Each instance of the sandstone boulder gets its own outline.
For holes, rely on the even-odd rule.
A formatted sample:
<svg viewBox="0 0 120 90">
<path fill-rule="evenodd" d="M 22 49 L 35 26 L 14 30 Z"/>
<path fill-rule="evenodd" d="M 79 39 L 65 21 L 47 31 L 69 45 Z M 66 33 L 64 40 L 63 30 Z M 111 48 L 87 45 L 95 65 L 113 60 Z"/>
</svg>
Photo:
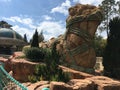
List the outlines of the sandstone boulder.
<svg viewBox="0 0 120 90">
<path fill-rule="evenodd" d="M 77 79 L 73 79 L 68 83 L 71 87 L 72 85 L 73 90 L 94 90 L 95 86 L 93 82 L 89 80 Z"/>
<path fill-rule="evenodd" d="M 5 60 L 3 61 L 5 70 L 8 72 L 11 72 L 12 70 L 12 75 L 15 79 L 19 81 L 24 82 L 28 81 L 28 76 L 33 74 L 35 71 L 35 67 L 37 64 L 38 63 L 34 63 L 27 61 L 23 59 L 15 59 L 17 60 L 11 59 L 13 60 Z M 2 61 L 1 59 L 0 61 Z"/>
<path fill-rule="evenodd" d="M 61 67 L 64 72 L 68 72 L 70 75 L 71 79 L 83 79 L 93 77 L 94 75 L 82 72 L 75 70 L 64 66 L 60 66 L 59 65 L 60 69 Z"/>
<path fill-rule="evenodd" d="M 95 6 L 90 5 L 86 4 L 88 5 L 76 4 L 78 5 L 73 6 L 70 8 L 69 9 L 69 15 L 66 21 L 67 25 L 66 24 L 67 29 L 66 36 L 66 43 L 67 41 L 66 45 L 69 50 L 66 50 L 66 61 L 71 64 L 74 64 L 74 66 L 79 66 L 87 69 L 92 68 L 94 67 L 96 60 L 95 52 L 93 47 L 92 44 L 93 44 L 92 42 L 93 38 L 98 26 L 100 23 L 103 17 L 100 8 L 99 8 Z M 76 67 L 74 68 L 76 69 L 80 69 L 82 68 Z M 84 69 L 83 71 L 85 71 Z M 80 48 L 77 48 L 78 47 Z"/>
<path fill-rule="evenodd" d="M 50 85 L 50 90 L 73 90 L 71 86 L 62 82 L 51 82 Z"/>
<path fill-rule="evenodd" d="M 96 90 L 120 90 L 120 82 L 116 80 L 114 80 L 110 78 L 102 76 L 93 76 L 95 77 L 88 78 L 86 79 L 92 81 L 92 83 L 93 81 L 96 86 Z"/>
<path fill-rule="evenodd" d="M 42 90 L 42 88 L 47 87 L 49 87 L 49 82 L 47 81 L 40 81 L 29 85 L 28 87 L 27 85 L 28 90 Z M 25 85 L 25 84 L 24 83 L 24 85 Z"/>
</svg>

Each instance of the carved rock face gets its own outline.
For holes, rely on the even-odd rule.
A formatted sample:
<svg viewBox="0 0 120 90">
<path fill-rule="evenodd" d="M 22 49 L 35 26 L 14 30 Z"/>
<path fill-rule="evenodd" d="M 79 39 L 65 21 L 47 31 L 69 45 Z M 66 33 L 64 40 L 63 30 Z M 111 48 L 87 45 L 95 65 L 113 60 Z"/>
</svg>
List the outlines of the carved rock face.
<svg viewBox="0 0 120 90">
<path fill-rule="evenodd" d="M 96 57 L 95 52 L 93 46 L 93 44 L 94 36 L 98 26 L 101 22 L 103 18 L 103 16 L 102 11 L 98 7 L 90 5 L 86 4 L 88 5 L 77 4 L 77 5 L 70 7 L 68 11 L 69 11 L 69 15 L 67 19 L 66 20 L 66 32 L 64 38 L 63 36 L 59 36 L 57 39 L 53 38 L 49 40 L 49 44 L 48 46 L 50 49 L 51 45 L 56 41 L 54 40 L 58 40 L 59 42 L 56 47 L 59 53 L 63 55 L 65 59 L 65 64 L 68 64 L 68 66 L 75 66 L 75 68 L 73 67 L 74 69 L 81 70 L 79 67 L 91 69 L 93 69 L 94 66 L 96 61 Z"/>
<path fill-rule="evenodd" d="M 94 6 L 90 5 L 84 5 L 78 4 L 70 8 L 69 9 L 69 15 L 66 21 L 66 25 L 67 29 L 66 34 L 66 40 L 65 38 L 66 43 L 64 48 L 64 52 L 66 57 L 65 56 L 65 60 L 69 65 L 73 65 L 76 67 L 74 69 L 78 68 L 76 69 L 80 70 L 79 67 L 86 68 L 86 69 L 89 68 L 93 69 L 94 66 L 96 61 L 96 57 L 95 52 L 93 46 L 93 44 L 94 36 L 98 26 L 102 20 L 103 16 L 102 17 L 102 13 L 100 9 Z M 78 52 L 73 54 L 73 51 L 76 52 L 76 51 Z M 86 50 L 81 50 L 84 49 Z"/>
</svg>

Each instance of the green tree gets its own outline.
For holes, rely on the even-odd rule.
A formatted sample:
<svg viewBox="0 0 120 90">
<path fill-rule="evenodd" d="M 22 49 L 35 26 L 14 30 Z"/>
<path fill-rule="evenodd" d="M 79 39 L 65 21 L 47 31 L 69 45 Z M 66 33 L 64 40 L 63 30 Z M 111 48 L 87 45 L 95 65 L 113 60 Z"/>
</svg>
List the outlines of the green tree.
<svg viewBox="0 0 120 90">
<path fill-rule="evenodd" d="M 24 34 L 24 40 L 27 44 L 28 43 L 26 34 Z"/>
<path fill-rule="evenodd" d="M 110 76 L 111 77 L 120 79 L 120 18 L 118 17 L 114 17 L 116 18 L 111 19 L 109 23 L 109 31 L 107 40 L 107 44 L 105 48 L 105 52 L 103 58 L 104 73 L 104 75 Z"/>
<path fill-rule="evenodd" d="M 9 24 L 5 21 L 0 21 L 0 28 L 11 28 L 13 26 Z"/>
<path fill-rule="evenodd" d="M 44 41 L 43 31 L 41 31 L 38 37 L 39 37 L 39 43 L 43 41 Z"/>
<path fill-rule="evenodd" d="M 62 72 L 64 71 L 59 67 L 59 64 L 60 56 L 56 49 L 56 46 L 58 42 L 54 42 L 51 49 L 45 49 L 45 55 L 46 53 L 45 58 L 45 64 L 40 64 L 36 66 L 34 75 L 33 76 L 29 76 L 29 80 L 33 82 L 39 81 L 40 80 L 55 81 L 59 81 L 68 82 L 70 79 L 70 74 L 66 72 Z"/>
<path fill-rule="evenodd" d="M 101 4 L 99 5 L 102 9 L 103 10 L 104 18 L 102 23 L 99 27 L 100 32 L 101 31 L 105 31 L 106 30 L 108 36 L 108 29 L 110 28 L 108 26 L 109 20 L 114 16 L 119 14 L 117 12 L 119 11 L 116 6 L 117 5 L 118 5 L 116 1 L 114 0 L 103 0 Z"/>
<path fill-rule="evenodd" d="M 31 47 L 39 47 L 38 34 L 37 28 L 33 36 L 31 43 Z"/>
<path fill-rule="evenodd" d="M 103 37 L 99 35 L 95 35 L 95 41 L 94 39 L 95 43 L 94 41 L 95 45 L 95 50 L 97 58 L 98 57 L 102 57 L 103 55 L 104 50 L 106 43 L 106 39 L 103 39 Z"/>
<path fill-rule="evenodd" d="M 118 8 L 117 12 L 119 17 L 120 15 L 120 1 L 116 1 L 118 2 L 116 3 Z"/>
</svg>

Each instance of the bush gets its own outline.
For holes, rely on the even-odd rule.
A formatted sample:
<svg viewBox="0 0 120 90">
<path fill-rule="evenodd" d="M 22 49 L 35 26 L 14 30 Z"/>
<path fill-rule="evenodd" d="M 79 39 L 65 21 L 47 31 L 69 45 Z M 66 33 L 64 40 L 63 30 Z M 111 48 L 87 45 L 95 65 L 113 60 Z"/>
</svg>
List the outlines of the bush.
<svg viewBox="0 0 120 90">
<path fill-rule="evenodd" d="M 107 41 L 107 45 L 106 45 L 104 54 L 103 59 L 104 73 L 104 75 L 114 78 L 120 79 L 120 18 L 118 17 L 114 17 L 116 18 L 111 19 L 109 23 L 109 30 L 110 28 L 108 35 Z"/>
<path fill-rule="evenodd" d="M 27 52 L 30 47 L 29 46 L 25 46 L 24 48 L 23 46 L 22 52 L 25 54 Z"/>
<path fill-rule="evenodd" d="M 39 62 L 43 60 L 45 55 L 45 54 L 42 48 L 33 47 L 29 48 L 31 47 L 27 48 L 23 48 L 25 49 L 23 51 L 27 59 L 28 58 L 30 61 L 35 62 Z"/>
<path fill-rule="evenodd" d="M 45 64 L 41 64 L 36 66 L 34 75 L 30 77 L 36 77 L 34 78 L 30 78 L 29 80 L 33 82 L 33 81 L 37 80 L 37 81 L 41 80 L 54 81 L 59 81 L 68 82 L 70 80 L 69 73 L 67 73 L 63 72 L 61 68 L 59 68 L 59 62 L 60 56 L 56 50 L 56 43 L 55 43 L 52 48 L 51 50 L 47 49 L 45 50 L 46 54 L 45 59 Z"/>
<path fill-rule="evenodd" d="M 67 72 L 62 72 L 64 71 L 60 68 L 58 66 L 54 72 L 54 70 L 50 70 L 54 68 L 49 69 L 48 66 L 41 64 L 38 65 L 36 65 L 35 70 L 35 71 L 34 75 L 28 77 L 29 81 L 34 83 L 35 82 L 43 80 L 52 81 L 59 81 L 68 82 L 70 79 L 70 74 Z"/>
<path fill-rule="evenodd" d="M 39 47 L 39 44 L 38 35 L 37 28 L 33 36 L 31 44 L 31 47 Z"/>
<path fill-rule="evenodd" d="M 94 42 L 95 46 L 94 46 L 97 58 L 98 57 L 102 57 L 103 56 L 104 48 L 105 50 L 106 41 L 107 40 L 103 39 L 103 37 L 99 35 L 96 34 L 95 37 Z"/>
</svg>

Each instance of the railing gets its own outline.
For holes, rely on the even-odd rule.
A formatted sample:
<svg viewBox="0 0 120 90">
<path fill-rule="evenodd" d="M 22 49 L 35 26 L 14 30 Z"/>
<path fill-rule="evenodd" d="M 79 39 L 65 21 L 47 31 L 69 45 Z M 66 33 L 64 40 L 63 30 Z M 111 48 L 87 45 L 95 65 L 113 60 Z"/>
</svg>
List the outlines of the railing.
<svg viewBox="0 0 120 90">
<path fill-rule="evenodd" d="M 28 90 L 25 86 L 20 83 L 7 73 L 7 71 L 3 68 L 3 64 L 1 62 L 0 64 L 0 90 Z"/>
</svg>

